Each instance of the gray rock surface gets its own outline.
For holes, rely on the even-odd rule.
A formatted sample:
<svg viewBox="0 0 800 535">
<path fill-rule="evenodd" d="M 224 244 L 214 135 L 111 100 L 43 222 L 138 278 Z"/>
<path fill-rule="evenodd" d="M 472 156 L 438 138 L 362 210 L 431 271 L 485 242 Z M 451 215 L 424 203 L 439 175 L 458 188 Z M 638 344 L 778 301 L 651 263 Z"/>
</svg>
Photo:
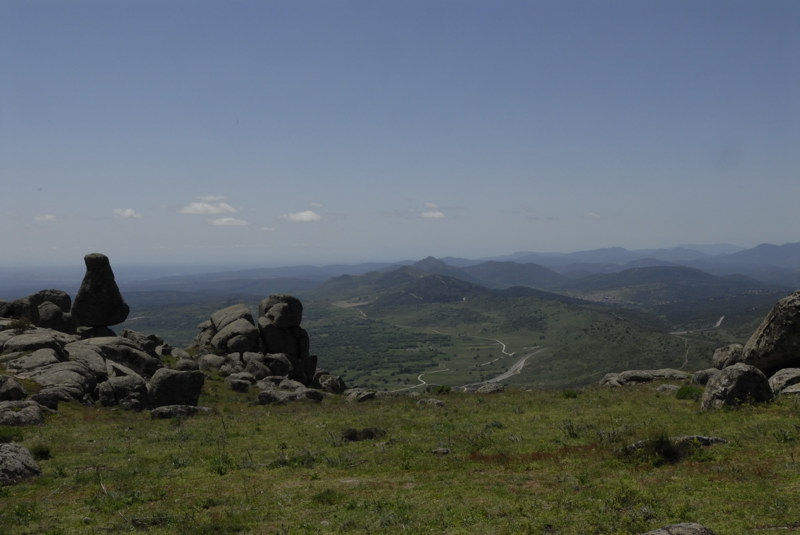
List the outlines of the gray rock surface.
<svg viewBox="0 0 800 535">
<path fill-rule="evenodd" d="M 148 399 L 148 393 L 147 384 L 142 377 L 134 375 L 128 375 L 124 376 L 114 376 L 99 384 L 97 388 L 98 392 L 98 398 L 101 405 L 106 406 L 116 406 L 118 405 L 131 410 L 142 410 L 147 407 Z"/>
<path fill-rule="evenodd" d="M 15 401 L 25 399 L 27 396 L 27 392 L 23 386 L 17 381 L 15 377 L 7 375 L 0 375 L 0 402 L 5 401 Z"/>
<path fill-rule="evenodd" d="M 691 375 L 684 371 L 666 368 L 667 369 L 645 370 L 628 370 L 617 373 L 609 373 L 604 376 L 600 383 L 601 386 L 616 387 L 650 382 L 660 380 L 686 381 L 691 379 Z"/>
<path fill-rule="evenodd" d="M 787 388 L 800 383 L 800 368 L 785 368 L 772 375 L 769 379 L 769 383 L 773 393 L 777 395 Z"/>
<path fill-rule="evenodd" d="M 800 367 L 800 289 L 782 299 L 775 305 L 743 347 L 742 362 L 756 367 L 766 374 L 771 375 L 783 368 Z"/>
<path fill-rule="evenodd" d="M 168 405 L 197 405 L 205 379 L 205 374 L 200 371 L 179 371 L 161 367 L 153 376 L 148 383 L 148 399 L 151 407 L 158 407 Z"/>
<path fill-rule="evenodd" d="M 41 474 L 41 470 L 33 458 L 29 450 L 21 445 L 13 443 L 0 444 L 0 485 L 11 485 L 30 478 L 35 477 Z"/>
<path fill-rule="evenodd" d="M 721 369 L 742 361 L 743 353 L 743 344 L 730 344 L 716 349 L 712 357 L 712 367 L 722 370 Z"/>
<path fill-rule="evenodd" d="M 710 379 L 700 401 L 701 410 L 717 409 L 727 406 L 733 406 L 748 402 L 765 402 L 773 400 L 773 393 L 766 376 L 756 367 L 742 363 L 737 363 L 722 370 Z"/>
<path fill-rule="evenodd" d="M 0 402 L 0 425 L 5 426 L 34 426 L 44 424 L 45 419 L 48 409 L 36 402 L 31 400 L 17 400 L 15 401 L 6 401 Z"/>
<path fill-rule="evenodd" d="M 118 363 L 132 370 L 138 374 L 146 378 L 150 377 L 159 369 L 163 367 L 161 361 L 145 352 L 135 343 L 131 340 L 120 337 L 97 337 L 84 340 L 81 343 L 97 348 L 105 359 Z"/>
</svg>

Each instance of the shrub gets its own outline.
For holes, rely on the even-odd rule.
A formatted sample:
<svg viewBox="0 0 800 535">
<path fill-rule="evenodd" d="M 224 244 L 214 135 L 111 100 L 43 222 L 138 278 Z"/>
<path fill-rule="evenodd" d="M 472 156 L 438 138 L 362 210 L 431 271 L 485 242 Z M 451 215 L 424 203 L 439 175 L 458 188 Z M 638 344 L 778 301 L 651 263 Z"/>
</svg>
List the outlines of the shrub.
<svg viewBox="0 0 800 535">
<path fill-rule="evenodd" d="M 675 398 L 681 400 L 690 400 L 697 401 L 701 398 L 705 388 L 695 385 L 691 385 L 687 384 L 682 386 L 676 391 Z"/>
<path fill-rule="evenodd" d="M 42 444 L 36 444 L 31 447 L 29 451 L 30 451 L 35 460 L 47 460 L 51 458 L 51 451 L 49 446 Z"/>
<path fill-rule="evenodd" d="M 32 321 L 26 316 L 22 316 L 13 319 L 10 323 L 10 328 L 14 330 L 16 334 L 21 334 L 26 331 L 33 327 Z"/>
</svg>

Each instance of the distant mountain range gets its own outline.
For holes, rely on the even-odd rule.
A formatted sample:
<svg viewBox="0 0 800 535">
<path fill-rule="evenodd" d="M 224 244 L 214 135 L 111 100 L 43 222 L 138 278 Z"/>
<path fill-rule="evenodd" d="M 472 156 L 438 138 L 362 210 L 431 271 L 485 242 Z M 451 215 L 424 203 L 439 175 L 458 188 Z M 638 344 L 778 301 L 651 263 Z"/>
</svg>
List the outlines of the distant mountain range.
<svg viewBox="0 0 800 535">
<path fill-rule="evenodd" d="M 389 271 L 401 266 L 413 266 L 419 270 L 448 276 L 490 287 L 528 286 L 535 288 L 556 288 L 590 275 L 618 273 L 648 267 L 679 267 L 690 268 L 721 277 L 736 275 L 747 277 L 766 285 L 792 289 L 800 287 L 800 242 L 783 245 L 763 244 L 751 249 L 741 249 L 730 245 L 700 246 L 696 249 L 681 247 L 666 249 L 630 250 L 618 247 L 568 253 L 546 253 L 522 252 L 502 257 L 471 259 L 448 257 L 438 259 L 431 257 L 417 261 L 410 260 L 392 263 L 364 263 L 351 265 L 303 266 L 252 269 L 167 277 L 152 279 L 121 281 L 132 289 L 152 288 L 157 286 L 198 290 L 207 288 L 211 291 L 230 291 L 243 281 L 264 280 L 280 281 L 295 292 L 315 286 L 333 277 L 344 275 L 360 275 L 374 271 Z M 706 251 L 721 251 L 730 251 L 713 255 Z"/>
<path fill-rule="evenodd" d="M 202 272 L 201 266 L 194 266 L 178 274 L 163 276 L 171 268 L 114 266 L 118 283 L 123 291 L 171 291 L 212 294 L 237 293 L 264 293 L 279 288 L 286 292 L 303 292 L 331 278 L 343 275 L 360 275 L 374 271 L 385 271 L 412 265 L 423 271 L 445 275 L 494 288 L 517 286 L 562 290 L 582 278 L 594 275 L 619 273 L 647 267 L 679 267 L 690 268 L 720 277 L 740 275 L 766 285 L 789 289 L 800 288 L 800 242 L 781 245 L 765 244 L 746 250 L 729 244 L 684 246 L 667 249 L 630 250 L 619 247 L 564 253 L 520 252 L 504 256 L 476 259 L 447 257 L 439 259 L 431 258 L 396 262 L 277 267 Z M 0 269 L 0 299 L 12 299 L 49 287 L 63 289 L 68 292 L 76 291 L 82 277 L 82 269 L 40 268 L 32 270 Z"/>
</svg>

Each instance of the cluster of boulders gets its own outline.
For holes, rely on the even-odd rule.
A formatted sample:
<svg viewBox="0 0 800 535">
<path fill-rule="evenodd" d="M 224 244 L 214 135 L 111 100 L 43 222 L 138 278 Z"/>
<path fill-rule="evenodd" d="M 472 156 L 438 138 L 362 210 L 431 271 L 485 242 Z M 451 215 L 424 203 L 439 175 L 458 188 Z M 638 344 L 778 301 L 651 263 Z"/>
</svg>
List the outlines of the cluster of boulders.
<svg viewBox="0 0 800 535">
<path fill-rule="evenodd" d="M 180 369 L 218 370 L 226 375 L 226 382 L 236 391 L 247 392 L 252 388 L 258 389 L 257 402 L 263 404 L 303 399 L 320 400 L 325 393 L 342 394 L 348 388 L 340 377 L 317 368 L 317 356 L 310 353 L 309 334 L 301 326 L 303 311 L 302 303 L 295 296 L 276 294 L 263 299 L 258 305 L 258 317 L 254 319 L 249 308 L 243 304 L 237 304 L 214 312 L 209 319 L 198 326 L 201 330 L 193 342 L 192 353 L 200 355 L 190 360 L 182 359 L 175 366 Z"/>
<path fill-rule="evenodd" d="M 57 410 L 60 402 L 74 401 L 139 410 L 150 409 L 154 418 L 188 416 L 208 409 L 197 406 L 207 373 L 212 370 L 222 375 L 232 390 L 244 392 L 256 387 L 258 393 L 254 402 L 263 404 L 299 400 L 321 400 L 326 393 L 342 393 L 347 389 L 341 378 L 317 369 L 317 357 L 310 354 L 308 333 L 301 327 L 302 305 L 297 298 L 286 295 L 272 295 L 261 302 L 257 322 L 245 305 L 235 305 L 216 312 L 203 324 L 191 352 L 170 346 L 159 337 L 125 329 L 118 335 L 109 327 L 124 322 L 130 311 L 117 286 L 108 257 L 95 253 L 85 256 L 86 273 L 74 301 L 62 290 L 44 290 L 11 302 L 0 302 L 0 367 L 6 371 L 0 375 L 0 425 L 18 426 L 43 424 L 46 414 Z M 15 462 L 13 466 L 27 466 L 27 461 Z M 172 368 L 164 362 L 177 362 Z"/>
<path fill-rule="evenodd" d="M 8 375 L 0 375 L 0 425 L 23 425 L 41 423 L 45 410 L 56 410 L 59 402 L 75 400 L 86 403 L 98 403 L 104 406 L 120 406 L 137 410 L 175 404 L 197 404 L 205 376 L 199 372 L 180 372 L 163 367 L 162 356 L 172 349 L 158 337 L 124 329 L 118 337 L 110 327 L 126 320 L 129 310 L 116 284 L 109 260 L 105 255 L 94 253 L 85 256 L 86 272 L 73 304 L 68 293 L 58 290 L 44 290 L 14 301 L 0 303 L 0 363 Z M 35 385 L 35 392 L 30 396 L 21 382 L 26 379 Z"/>
<path fill-rule="evenodd" d="M 735 405 L 747 402 L 770 402 L 776 395 L 800 394 L 800 289 L 782 299 L 776 304 L 745 344 L 731 344 L 716 349 L 712 358 L 713 368 L 692 373 L 672 369 L 656 370 L 632 370 L 608 374 L 600 381 L 603 386 L 621 386 L 659 380 L 689 381 L 706 387 L 700 400 L 701 410 L 716 409 L 728 405 Z"/>
</svg>

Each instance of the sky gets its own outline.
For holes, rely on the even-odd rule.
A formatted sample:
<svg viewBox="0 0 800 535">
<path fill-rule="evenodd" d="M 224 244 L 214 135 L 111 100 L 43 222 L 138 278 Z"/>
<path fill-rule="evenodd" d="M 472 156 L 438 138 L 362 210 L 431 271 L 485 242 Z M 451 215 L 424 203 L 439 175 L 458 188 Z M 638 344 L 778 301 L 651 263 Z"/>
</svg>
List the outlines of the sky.
<svg viewBox="0 0 800 535">
<path fill-rule="evenodd" d="M 428 256 L 480 258 L 522 251 L 563 252 L 618 246 L 631 249 L 672 247 L 687 243 L 780 244 L 800 241 L 800 5 L 796 0 L 291 0 L 2 0 L 0 10 L 0 266 L 82 264 L 83 254 L 102 251 L 116 264 L 227 264 L 245 267 L 411 260 Z"/>
</svg>

